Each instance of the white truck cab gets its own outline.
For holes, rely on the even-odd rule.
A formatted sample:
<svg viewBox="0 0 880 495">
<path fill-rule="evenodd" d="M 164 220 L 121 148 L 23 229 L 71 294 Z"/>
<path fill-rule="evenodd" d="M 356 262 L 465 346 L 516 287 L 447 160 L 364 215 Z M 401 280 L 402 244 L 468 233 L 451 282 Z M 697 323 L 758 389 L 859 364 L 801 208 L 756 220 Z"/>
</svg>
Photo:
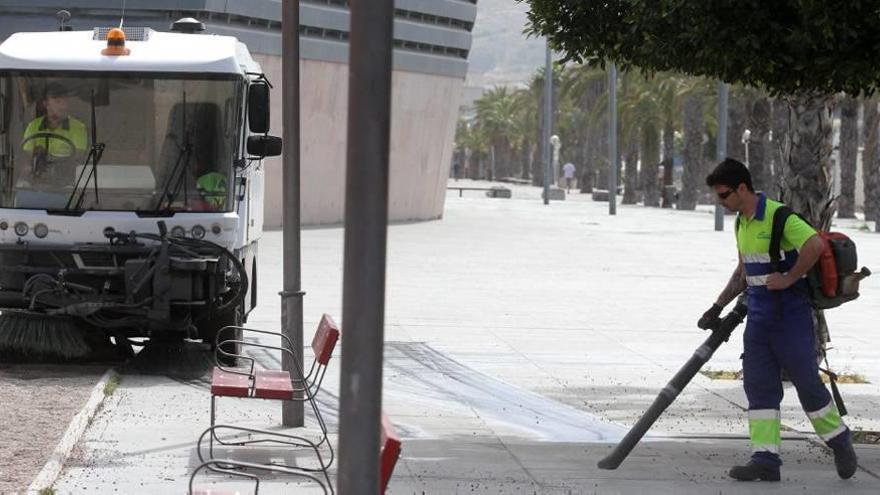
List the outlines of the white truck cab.
<svg viewBox="0 0 880 495">
<path fill-rule="evenodd" d="M 212 341 L 221 326 L 239 323 L 257 303 L 251 281 L 255 281 L 257 244 L 262 234 L 264 177 L 261 158 L 280 154 L 281 140 L 268 134 L 269 113 L 268 82 L 244 45 L 232 37 L 125 27 L 121 29 L 16 33 L 0 45 L 0 333 L 5 319 L 67 316 L 94 336 L 196 338 Z"/>
</svg>

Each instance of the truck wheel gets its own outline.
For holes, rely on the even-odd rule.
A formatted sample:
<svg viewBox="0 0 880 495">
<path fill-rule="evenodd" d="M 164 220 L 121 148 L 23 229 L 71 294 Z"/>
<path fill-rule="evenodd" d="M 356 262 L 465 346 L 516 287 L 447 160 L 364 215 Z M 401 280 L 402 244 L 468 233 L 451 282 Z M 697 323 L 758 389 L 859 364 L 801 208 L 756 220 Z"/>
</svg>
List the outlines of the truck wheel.
<svg viewBox="0 0 880 495">
<path fill-rule="evenodd" d="M 213 352 L 218 333 L 220 334 L 219 341 L 228 340 L 242 340 L 242 336 L 243 332 L 239 329 L 231 329 L 221 330 L 227 326 L 240 326 L 242 323 L 241 311 L 237 307 L 219 314 L 214 317 L 199 324 L 200 332 L 203 342 L 210 343 Z M 221 347 L 225 352 L 239 354 L 241 350 L 241 344 L 226 344 Z M 235 366 L 237 359 L 223 355 L 217 355 L 221 363 L 227 366 Z"/>
</svg>

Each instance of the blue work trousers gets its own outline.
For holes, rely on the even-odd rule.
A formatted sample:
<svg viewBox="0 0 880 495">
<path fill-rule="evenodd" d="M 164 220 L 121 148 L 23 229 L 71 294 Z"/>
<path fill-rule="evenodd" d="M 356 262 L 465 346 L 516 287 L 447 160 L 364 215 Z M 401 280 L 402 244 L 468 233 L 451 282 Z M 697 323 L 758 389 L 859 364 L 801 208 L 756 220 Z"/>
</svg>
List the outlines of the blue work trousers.
<svg viewBox="0 0 880 495">
<path fill-rule="evenodd" d="M 795 288 L 779 291 L 771 291 L 761 288 L 750 293 L 748 302 L 749 310 L 744 337 L 743 369 L 744 375 L 744 387 L 750 411 L 771 410 L 778 411 L 783 397 L 781 370 L 785 369 L 798 394 L 803 409 L 808 413 L 834 406 L 830 394 L 819 376 L 814 334 L 812 309 L 802 290 Z M 752 457 L 754 461 L 775 467 L 781 466 L 780 455 L 776 452 L 756 450 Z M 828 445 L 845 444 L 849 438 L 849 430 L 825 440 Z"/>
</svg>

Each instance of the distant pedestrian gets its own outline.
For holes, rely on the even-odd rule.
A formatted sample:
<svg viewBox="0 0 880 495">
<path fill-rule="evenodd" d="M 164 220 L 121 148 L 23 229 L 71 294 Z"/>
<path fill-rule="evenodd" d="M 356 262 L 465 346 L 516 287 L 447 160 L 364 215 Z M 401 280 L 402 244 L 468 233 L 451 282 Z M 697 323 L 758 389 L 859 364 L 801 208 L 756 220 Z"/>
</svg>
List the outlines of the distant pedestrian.
<svg viewBox="0 0 880 495">
<path fill-rule="evenodd" d="M 566 183 L 567 192 L 570 193 L 572 186 L 576 169 L 573 163 L 568 162 L 564 164 L 563 169 L 564 176 Z"/>
<path fill-rule="evenodd" d="M 817 434 L 833 451 L 837 472 L 842 479 L 850 478 L 857 469 L 857 459 L 849 433 L 831 396 L 819 377 L 815 353 L 812 309 L 808 300 L 805 274 L 816 262 L 823 249 L 823 242 L 812 227 L 796 215 L 790 216 L 784 224 L 780 246 L 785 256 L 776 266 L 768 254 L 774 213 L 782 204 L 754 191 L 750 174 L 743 163 L 728 158 L 719 164 L 706 180 L 724 207 L 739 214 L 735 234 L 739 255 L 738 264 L 726 287 L 697 323 L 700 328 L 709 329 L 717 326 L 723 308 L 743 291 L 747 292 L 748 318 L 744 334 L 743 383 L 748 403 L 749 430 L 753 453 L 747 464 L 733 467 L 728 474 L 736 480 L 780 481 L 781 432 L 780 403 L 784 395 L 780 375 L 783 369 L 788 372 L 803 407 Z"/>
</svg>

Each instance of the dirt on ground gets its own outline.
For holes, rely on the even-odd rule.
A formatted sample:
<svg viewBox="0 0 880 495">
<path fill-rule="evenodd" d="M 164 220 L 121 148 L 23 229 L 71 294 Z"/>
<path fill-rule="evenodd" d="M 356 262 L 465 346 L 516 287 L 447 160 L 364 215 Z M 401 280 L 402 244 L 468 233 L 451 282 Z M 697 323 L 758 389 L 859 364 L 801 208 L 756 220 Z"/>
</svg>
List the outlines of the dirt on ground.
<svg viewBox="0 0 880 495">
<path fill-rule="evenodd" d="M 24 493 L 33 480 L 40 471 L 66 431 L 71 420 L 84 406 L 93 388 L 106 370 L 107 366 L 0 364 L 0 495 Z"/>
</svg>

